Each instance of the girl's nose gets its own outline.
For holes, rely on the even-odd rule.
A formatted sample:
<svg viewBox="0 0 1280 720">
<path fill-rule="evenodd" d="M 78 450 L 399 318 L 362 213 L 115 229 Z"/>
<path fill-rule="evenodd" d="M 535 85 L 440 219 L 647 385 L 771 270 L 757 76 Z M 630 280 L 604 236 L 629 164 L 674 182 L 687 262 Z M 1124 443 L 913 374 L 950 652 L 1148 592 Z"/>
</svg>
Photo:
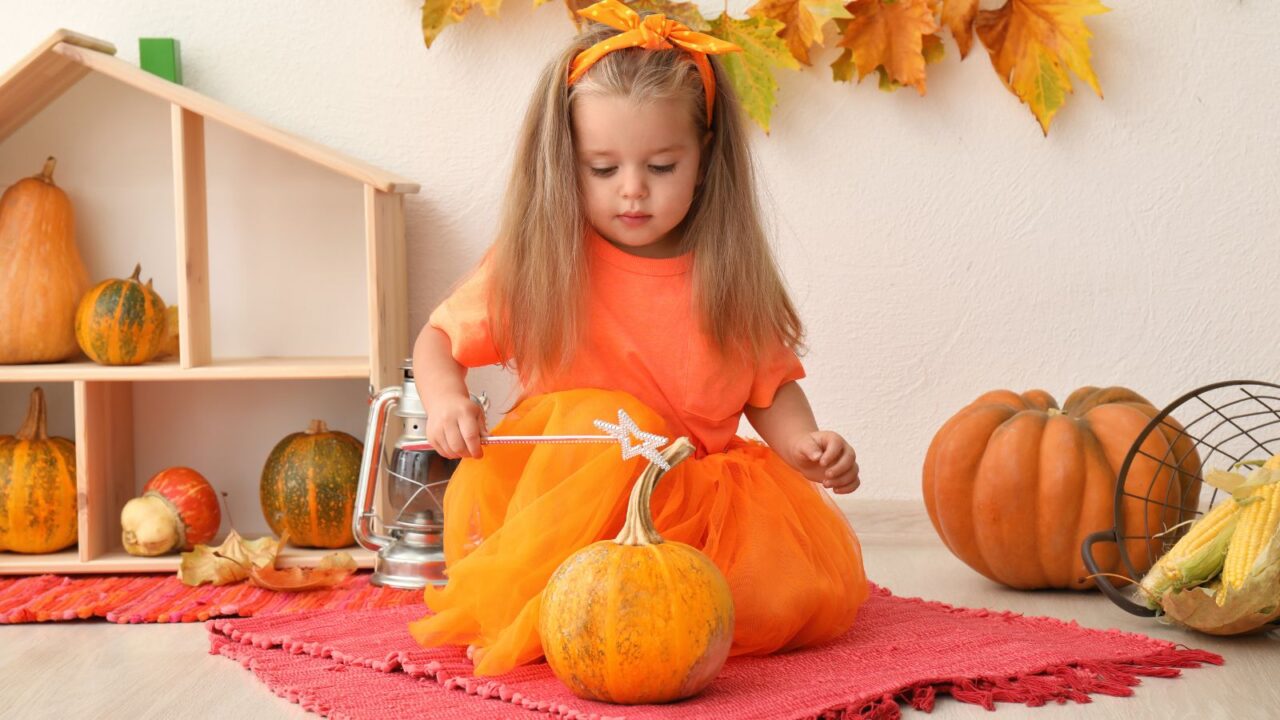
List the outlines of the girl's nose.
<svg viewBox="0 0 1280 720">
<path fill-rule="evenodd" d="M 622 173 L 622 187 L 621 192 L 623 197 L 627 199 L 639 199 L 644 198 L 647 194 L 647 187 L 643 169 L 636 170 L 632 169 Z"/>
</svg>

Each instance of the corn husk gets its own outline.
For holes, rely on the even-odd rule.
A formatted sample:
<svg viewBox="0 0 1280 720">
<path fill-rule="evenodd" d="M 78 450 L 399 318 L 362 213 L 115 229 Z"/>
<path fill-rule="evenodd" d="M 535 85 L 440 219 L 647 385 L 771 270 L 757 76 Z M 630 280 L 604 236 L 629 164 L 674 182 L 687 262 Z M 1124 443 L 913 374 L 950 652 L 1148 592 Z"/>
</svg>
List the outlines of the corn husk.
<svg viewBox="0 0 1280 720">
<path fill-rule="evenodd" d="M 1170 560 L 1172 552 L 1167 553 L 1156 562 L 1143 578 L 1139 586 L 1139 597 L 1152 609 L 1158 609 L 1162 598 L 1169 592 L 1175 592 L 1207 583 L 1219 575 L 1222 570 L 1232 537 L 1241 515 L 1238 510 L 1213 539 L 1194 553 L 1177 561 Z"/>
<path fill-rule="evenodd" d="M 1220 606 L 1217 596 L 1224 591 L 1219 581 L 1209 585 L 1165 592 L 1160 603 L 1167 618 L 1180 625 L 1213 635 L 1234 635 L 1255 631 L 1280 617 L 1280 533 L 1277 533 L 1259 555 L 1245 584 L 1225 597 Z"/>
</svg>

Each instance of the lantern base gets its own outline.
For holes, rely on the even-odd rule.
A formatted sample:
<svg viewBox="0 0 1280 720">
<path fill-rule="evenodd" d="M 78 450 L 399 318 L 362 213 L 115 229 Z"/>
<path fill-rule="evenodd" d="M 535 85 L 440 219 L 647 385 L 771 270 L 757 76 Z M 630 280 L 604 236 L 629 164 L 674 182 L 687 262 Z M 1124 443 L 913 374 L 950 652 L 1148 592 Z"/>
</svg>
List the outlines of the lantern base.
<svg viewBox="0 0 1280 720">
<path fill-rule="evenodd" d="M 436 533 L 427 533 L 396 529 L 390 532 L 394 540 L 379 550 L 375 561 L 374 572 L 370 579 L 371 584 L 402 589 L 418 589 L 430 585 L 440 586 L 446 584 L 444 555 L 440 535 Z"/>
</svg>

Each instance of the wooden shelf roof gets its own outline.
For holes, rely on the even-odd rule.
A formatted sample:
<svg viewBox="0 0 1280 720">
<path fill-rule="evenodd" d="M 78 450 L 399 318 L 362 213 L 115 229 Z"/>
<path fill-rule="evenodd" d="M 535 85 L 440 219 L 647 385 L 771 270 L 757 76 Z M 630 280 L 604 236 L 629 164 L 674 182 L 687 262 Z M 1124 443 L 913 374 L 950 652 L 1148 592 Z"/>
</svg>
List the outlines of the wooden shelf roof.
<svg viewBox="0 0 1280 720">
<path fill-rule="evenodd" d="M 0 78 L 0 143 L 90 72 L 97 72 L 222 124 L 382 191 L 394 193 L 417 193 L 418 184 L 313 142 L 285 132 L 197 92 L 154 75 L 115 57 L 115 47 L 110 43 L 64 29 L 54 33 Z"/>
</svg>

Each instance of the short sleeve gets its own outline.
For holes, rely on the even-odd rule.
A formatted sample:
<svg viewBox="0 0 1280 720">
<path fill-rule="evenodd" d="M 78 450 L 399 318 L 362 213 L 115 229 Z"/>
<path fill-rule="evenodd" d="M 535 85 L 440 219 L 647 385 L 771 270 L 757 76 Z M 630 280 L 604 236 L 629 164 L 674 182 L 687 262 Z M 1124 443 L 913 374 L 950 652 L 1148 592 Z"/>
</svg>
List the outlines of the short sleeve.
<svg viewBox="0 0 1280 720">
<path fill-rule="evenodd" d="M 493 339 L 488 306 L 491 260 L 491 253 L 486 255 L 468 277 L 442 302 L 433 310 L 427 324 L 444 332 L 450 339 L 452 356 L 462 365 L 469 368 L 501 363 L 503 358 Z"/>
<path fill-rule="evenodd" d="M 794 349 L 780 344 L 773 353 L 763 358 L 757 367 L 752 381 L 747 404 L 759 408 L 769 407 L 772 403 L 777 390 L 784 384 L 805 377 L 805 371 L 801 362 Z"/>
</svg>

